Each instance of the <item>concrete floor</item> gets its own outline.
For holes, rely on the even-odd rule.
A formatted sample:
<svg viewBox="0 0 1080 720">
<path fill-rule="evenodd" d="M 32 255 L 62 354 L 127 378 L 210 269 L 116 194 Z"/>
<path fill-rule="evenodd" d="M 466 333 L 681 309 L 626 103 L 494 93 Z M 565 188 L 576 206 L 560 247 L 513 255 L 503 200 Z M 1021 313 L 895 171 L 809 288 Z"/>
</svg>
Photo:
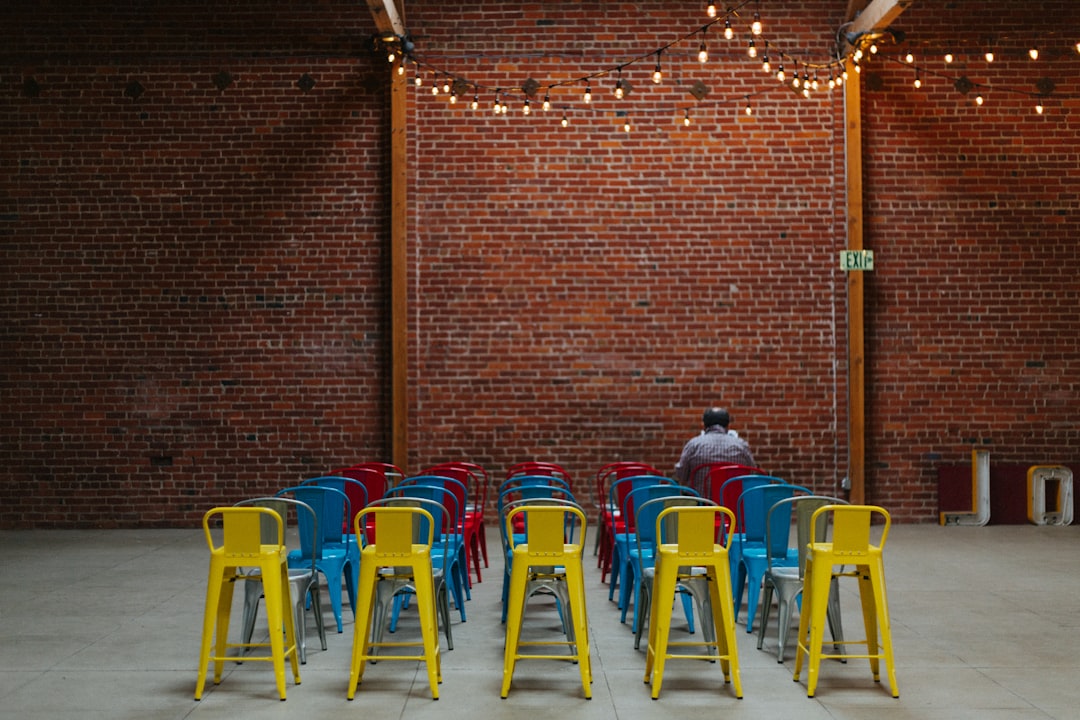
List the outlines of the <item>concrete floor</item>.
<svg viewBox="0 0 1080 720">
<path fill-rule="evenodd" d="M 277 699 L 271 668 L 263 662 L 229 666 L 219 687 L 209 683 L 202 701 L 193 701 L 207 568 L 207 550 L 201 530 L 85 531 L 0 531 L 0 703 L 5 717 L 62 719 L 298 717 L 437 718 L 631 720 L 700 710 L 728 718 L 852 718 L 944 720 L 1077 718 L 1080 711 L 1080 527 L 1015 526 L 953 527 L 894 525 L 885 552 L 900 699 L 890 697 L 887 682 L 873 683 L 866 660 L 824 663 L 815 699 L 806 698 L 805 682 L 792 683 L 793 648 L 784 664 L 777 664 L 772 636 L 762 652 L 741 623 L 737 629 L 744 699 L 735 699 L 716 665 L 698 661 L 670 662 L 659 701 L 653 702 L 643 681 L 644 651 L 635 651 L 629 626 L 621 624 L 593 562 L 586 562 L 594 676 L 592 701 L 583 699 L 577 667 L 566 662 L 520 662 L 508 700 L 500 700 L 503 626 L 499 622 L 501 565 L 496 552 L 466 607 L 469 622 L 462 624 L 454 612 L 454 651 L 444 651 L 441 700 L 432 702 L 421 664 L 383 662 L 368 668 L 354 702 L 345 698 L 353 624 L 346 609 L 344 634 L 336 634 L 327 605 L 328 651 L 321 650 L 309 615 L 309 651 L 300 686 L 289 681 L 287 702 Z M 855 584 L 847 580 L 841 593 L 848 638 L 860 629 Z M 540 603 L 531 616 L 541 623 L 554 621 Z M 405 617 L 402 635 L 414 624 Z"/>
</svg>

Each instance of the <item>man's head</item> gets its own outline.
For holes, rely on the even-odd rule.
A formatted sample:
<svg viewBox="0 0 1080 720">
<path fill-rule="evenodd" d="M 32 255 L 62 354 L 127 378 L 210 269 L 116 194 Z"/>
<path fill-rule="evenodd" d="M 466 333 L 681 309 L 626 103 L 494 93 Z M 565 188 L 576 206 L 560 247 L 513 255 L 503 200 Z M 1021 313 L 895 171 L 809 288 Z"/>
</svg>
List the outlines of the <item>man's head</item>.
<svg viewBox="0 0 1080 720">
<path fill-rule="evenodd" d="M 703 415 L 703 427 L 708 428 L 714 426 L 721 426 L 726 430 L 730 422 L 730 416 L 727 408 L 713 407 L 706 410 Z"/>
</svg>

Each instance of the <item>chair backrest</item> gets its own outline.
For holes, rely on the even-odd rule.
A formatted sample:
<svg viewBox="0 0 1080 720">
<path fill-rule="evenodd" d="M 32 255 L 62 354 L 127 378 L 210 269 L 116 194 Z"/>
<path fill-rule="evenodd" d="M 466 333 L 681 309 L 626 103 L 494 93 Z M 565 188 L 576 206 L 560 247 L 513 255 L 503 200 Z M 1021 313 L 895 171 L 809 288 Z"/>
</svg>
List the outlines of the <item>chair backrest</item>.
<svg viewBox="0 0 1080 720">
<path fill-rule="evenodd" d="M 570 492 L 570 484 L 563 478 L 552 475 L 533 475 L 523 474 L 513 476 L 503 481 L 500 485 L 497 491 L 499 495 L 506 490 L 511 488 L 525 486 L 555 486 L 563 488 Z"/>
<path fill-rule="evenodd" d="M 354 531 L 358 533 L 365 532 L 368 526 L 367 517 L 373 517 L 376 542 L 370 544 L 376 557 L 387 558 L 403 558 L 413 556 L 416 545 L 426 546 L 430 550 L 434 542 L 436 524 L 435 517 L 425 508 L 412 505 L 384 506 L 376 502 L 358 513 L 354 522 Z"/>
<path fill-rule="evenodd" d="M 764 484 L 786 484 L 785 480 L 774 476 L 759 474 L 752 474 L 748 475 L 738 475 L 723 482 L 721 486 L 719 503 L 737 512 L 737 500 L 744 490 Z"/>
<path fill-rule="evenodd" d="M 671 514 L 667 516 L 663 524 L 657 522 L 660 513 L 667 508 L 676 507 L 715 506 L 714 502 L 696 495 L 680 493 L 652 498 L 638 504 L 636 512 L 638 527 L 635 536 L 640 557 L 645 549 L 654 549 L 664 536 L 675 537 L 672 533 L 676 532 L 677 515 Z"/>
<path fill-rule="evenodd" d="M 304 480 L 301 485 L 317 485 L 336 489 L 344 493 L 349 501 L 350 514 L 346 518 L 342 533 L 351 533 L 355 516 L 370 501 L 366 486 L 359 480 L 351 477 L 335 475 L 329 475 Z"/>
<path fill-rule="evenodd" d="M 625 525 L 626 531 L 638 534 L 645 533 L 647 542 L 651 542 L 651 538 L 655 521 L 655 513 L 659 512 L 661 508 L 655 505 L 649 507 L 648 514 L 642 514 L 642 508 L 652 500 L 663 498 L 685 496 L 698 497 L 697 493 L 692 488 L 675 484 L 657 484 L 653 485 L 643 485 L 633 489 L 625 495 L 621 510 Z"/>
<path fill-rule="evenodd" d="M 694 482 L 687 483 L 699 491 L 703 497 L 708 497 L 719 504 L 723 504 L 722 489 L 727 481 L 738 477 L 750 475 L 766 475 L 765 471 L 755 467 L 733 463 L 708 463 L 699 466 L 692 471 L 690 477 Z M 741 483 L 738 488 L 732 488 L 732 502 L 737 501 L 737 497 L 741 490 Z"/>
<path fill-rule="evenodd" d="M 207 511 L 203 517 L 203 526 L 208 545 L 212 552 L 220 550 L 227 561 L 239 564 L 257 564 L 267 545 L 276 545 L 279 549 L 284 547 L 284 526 L 281 516 L 272 509 L 259 507 L 215 507 Z M 264 517 L 277 529 L 271 536 L 275 538 L 271 543 L 263 543 L 263 527 Z M 216 546 L 211 528 L 219 519 L 222 527 L 221 544 Z"/>
<path fill-rule="evenodd" d="M 598 507 L 603 507 L 608 501 L 608 489 L 613 482 L 622 478 L 640 475 L 661 475 L 660 471 L 646 463 L 635 461 L 618 461 L 606 464 L 597 471 L 595 479 L 595 501 Z"/>
<path fill-rule="evenodd" d="M 326 542 L 340 543 L 342 539 L 342 524 L 347 517 L 352 517 L 351 506 L 347 496 L 339 489 L 315 484 L 290 487 L 278 491 L 275 496 L 291 496 L 314 509 L 317 526 L 313 529 L 309 526 L 310 520 L 308 515 L 299 515 L 297 521 L 302 556 L 313 555 L 322 559 Z M 315 546 L 310 546 L 311 538 L 315 538 Z"/>
<path fill-rule="evenodd" d="M 523 500 L 558 499 L 577 502 L 569 489 L 559 484 L 527 484 L 525 485 L 508 487 L 500 492 L 497 501 L 497 513 L 501 519 L 507 505 L 512 502 Z"/>
<path fill-rule="evenodd" d="M 717 538 L 717 527 L 731 527 L 736 523 L 733 511 L 725 507 L 713 504 L 709 500 L 709 504 L 686 505 L 682 504 L 665 508 L 658 513 L 656 521 L 657 533 L 660 545 L 674 548 L 680 558 L 685 558 L 691 566 L 694 559 L 715 555 L 718 547 L 725 547 Z M 718 522 L 718 515 L 722 516 L 724 522 Z"/>
<path fill-rule="evenodd" d="M 433 554 L 437 552 L 445 559 L 450 559 L 454 550 L 454 537 L 452 517 L 448 508 L 441 503 L 426 497 L 410 496 L 406 494 L 372 501 L 368 506 L 375 508 L 421 508 L 427 511 L 431 518 L 420 514 L 413 515 L 412 520 L 413 527 L 412 540 L 413 544 L 431 544 Z M 371 523 L 370 519 L 361 530 L 368 535 L 368 539 L 377 542 L 378 535 L 376 527 Z M 395 542 L 395 538 L 391 538 L 390 543 Z"/>
<path fill-rule="evenodd" d="M 443 501 L 451 511 L 459 524 L 464 522 L 466 507 L 469 501 L 469 490 L 464 481 L 445 475 L 422 474 L 404 479 L 394 490 L 400 487 L 423 485 L 443 488 L 450 491 L 454 497 L 454 502 L 448 503 L 437 497 L 431 498 L 439 501 Z"/>
<path fill-rule="evenodd" d="M 436 537 L 449 536 L 452 543 L 456 546 L 456 541 L 462 530 L 462 524 L 463 512 L 458 505 L 459 501 L 458 495 L 452 488 L 437 484 L 404 482 L 396 487 L 388 490 L 384 499 L 407 498 L 428 500 L 442 505 L 447 511 L 449 520 L 444 524 L 441 517 L 436 520 L 437 529 L 435 533 Z"/>
<path fill-rule="evenodd" d="M 586 529 L 586 517 L 581 507 L 575 503 L 553 499 L 517 504 L 507 511 L 504 525 L 508 535 L 512 535 L 512 528 L 516 518 L 520 516 L 524 520 L 525 536 L 529 554 L 535 556 L 558 556 L 566 554 L 568 544 L 579 553 L 584 544 Z"/>
<path fill-rule="evenodd" d="M 366 493 L 366 502 L 381 498 L 392 484 L 388 480 L 387 474 L 379 469 L 360 465 L 337 469 L 329 474 L 352 479 L 358 481 L 364 486 Z M 354 508 L 355 513 L 361 508 Z"/>
<path fill-rule="evenodd" d="M 309 557 L 313 568 L 316 557 L 314 553 L 317 542 L 318 528 L 318 523 L 315 511 L 310 505 L 294 498 L 271 496 L 264 496 L 242 500 L 234 504 L 234 507 L 254 506 L 272 510 L 280 517 L 284 536 L 288 538 L 289 528 L 290 507 L 298 519 L 302 515 L 307 517 L 305 525 L 310 526 L 310 535 L 306 544 L 312 549 Z M 263 515 L 261 525 L 261 542 L 268 545 L 277 543 L 277 523 L 272 516 Z"/>
<path fill-rule="evenodd" d="M 821 506 L 814 512 L 811 522 L 816 523 L 822 515 L 831 515 L 832 533 L 831 552 L 834 557 L 847 559 L 851 564 L 858 564 L 859 559 L 868 555 L 873 550 L 880 550 L 884 547 L 891 523 L 891 517 L 887 510 L 879 506 L 861 505 L 834 505 Z M 884 527 L 877 546 L 871 545 L 870 537 L 875 518 L 884 521 Z"/>
<path fill-rule="evenodd" d="M 573 483 L 573 479 L 570 473 L 562 466 L 554 462 L 540 461 L 526 461 L 512 464 L 507 470 L 505 478 L 508 479 L 518 475 L 546 475 L 561 478 L 572 488 Z"/>
<path fill-rule="evenodd" d="M 799 486 L 777 483 L 753 484 L 748 488 L 744 480 L 744 490 L 740 495 L 736 506 L 735 513 L 744 538 L 743 543 L 765 545 L 769 509 L 779 500 L 796 495 L 811 495 L 810 491 Z M 773 546 L 769 548 L 769 553 L 786 554 L 788 536 L 775 533 L 772 538 Z M 786 506 L 786 519 L 789 529 L 791 522 L 791 506 Z M 759 479 L 765 476 L 754 476 Z"/>
<path fill-rule="evenodd" d="M 807 547 L 810 542 L 824 542 L 827 536 L 826 516 L 821 516 L 816 524 L 811 519 L 816 509 L 829 504 L 848 504 L 845 500 L 828 496 L 812 495 L 794 495 L 781 498 L 771 505 L 768 511 L 766 523 L 766 547 L 771 548 L 766 558 L 771 569 L 774 560 L 787 556 L 787 543 L 790 536 L 792 514 L 795 519 L 795 546 L 798 552 L 798 570 L 800 579 L 804 575 Z"/>
<path fill-rule="evenodd" d="M 609 486 L 608 504 L 610 508 L 621 510 L 628 493 L 641 487 L 653 485 L 676 485 L 676 481 L 665 476 L 648 474 L 646 475 L 633 475 L 618 479 Z"/>
<path fill-rule="evenodd" d="M 392 487 L 406 477 L 404 471 L 397 466 L 391 463 L 372 461 L 368 461 L 351 465 L 352 468 L 370 469 L 375 470 L 383 474 L 387 488 Z M 374 499 L 381 497 L 382 493 L 378 495 L 369 491 L 369 498 Z"/>
</svg>

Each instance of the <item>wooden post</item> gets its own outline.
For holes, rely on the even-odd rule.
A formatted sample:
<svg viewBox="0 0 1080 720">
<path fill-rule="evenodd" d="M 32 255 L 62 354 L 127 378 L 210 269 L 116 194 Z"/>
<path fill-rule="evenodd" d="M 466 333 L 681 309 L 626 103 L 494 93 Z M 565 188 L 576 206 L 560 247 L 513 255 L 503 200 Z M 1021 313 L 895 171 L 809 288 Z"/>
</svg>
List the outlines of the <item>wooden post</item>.
<svg viewBox="0 0 1080 720">
<path fill-rule="evenodd" d="M 864 275 L 862 271 L 847 272 L 848 306 L 848 474 L 850 485 L 849 501 L 854 504 L 863 504 L 865 500 L 865 434 Z M 847 211 L 847 249 L 852 250 L 863 250 L 863 202 L 861 124 L 861 94 L 860 75 L 854 71 L 854 64 L 849 57 L 845 62 L 849 77 L 845 84 L 845 143 Z"/>
<path fill-rule="evenodd" d="M 407 77 L 392 68 L 391 73 L 391 130 L 390 134 L 391 156 L 390 290 L 391 382 L 391 461 L 399 467 L 406 470 L 408 463 L 408 274 L 408 166 Z"/>
</svg>

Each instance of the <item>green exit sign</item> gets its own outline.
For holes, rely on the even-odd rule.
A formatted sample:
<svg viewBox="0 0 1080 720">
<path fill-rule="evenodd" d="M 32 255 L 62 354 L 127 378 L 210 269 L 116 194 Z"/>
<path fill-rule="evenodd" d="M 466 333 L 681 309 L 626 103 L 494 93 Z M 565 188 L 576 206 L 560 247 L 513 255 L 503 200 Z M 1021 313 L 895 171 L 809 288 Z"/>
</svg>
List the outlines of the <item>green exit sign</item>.
<svg viewBox="0 0 1080 720">
<path fill-rule="evenodd" d="M 874 268 L 874 256 L 872 250 L 846 250 L 839 253 L 840 269 L 844 271 L 872 271 Z"/>
</svg>

